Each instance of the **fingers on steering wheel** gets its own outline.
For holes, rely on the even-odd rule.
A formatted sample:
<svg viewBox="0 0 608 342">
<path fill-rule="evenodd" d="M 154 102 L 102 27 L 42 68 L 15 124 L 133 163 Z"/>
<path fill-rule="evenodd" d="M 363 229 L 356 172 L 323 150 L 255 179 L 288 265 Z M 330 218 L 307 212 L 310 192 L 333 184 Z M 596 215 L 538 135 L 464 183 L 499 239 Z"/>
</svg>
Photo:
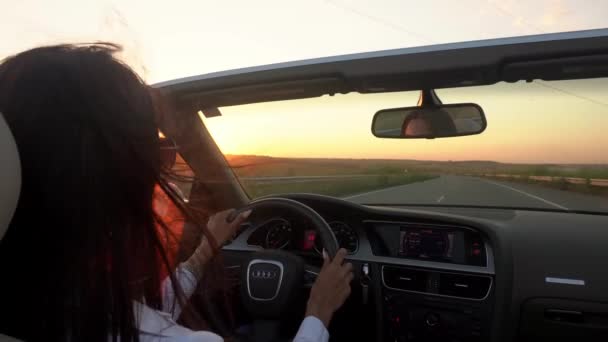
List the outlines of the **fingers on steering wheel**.
<svg viewBox="0 0 608 342">
<path fill-rule="evenodd" d="M 347 251 L 343 248 L 340 248 L 337 252 L 332 262 L 333 263 L 338 266 L 342 265 L 343 262 L 346 255 L 347 255 Z"/>
<path fill-rule="evenodd" d="M 346 263 L 342 265 L 339 270 L 339 274 L 341 278 L 346 278 L 347 275 L 352 273 L 353 267 L 351 263 Z"/>
<path fill-rule="evenodd" d="M 352 280 L 354 276 L 352 271 L 353 269 L 353 267 L 351 263 L 348 263 L 344 265 L 341 271 L 342 276 L 345 280 L 346 278 L 347 283 L 350 283 Z"/>
<path fill-rule="evenodd" d="M 242 223 L 244 220 L 248 218 L 252 211 L 252 209 L 249 209 L 241 211 L 234 209 L 231 209 L 221 212 L 227 223 L 233 223 L 238 222 L 238 224 Z"/>
<path fill-rule="evenodd" d="M 328 266 L 330 262 L 330 258 L 329 258 L 328 254 L 324 248 L 322 252 L 323 259 L 323 263 L 322 267 L 324 268 Z"/>
<path fill-rule="evenodd" d="M 238 215 L 231 223 L 233 225 L 239 226 L 249 217 L 252 212 L 252 210 L 250 209 L 245 211 L 244 211 L 239 214 Z"/>
</svg>

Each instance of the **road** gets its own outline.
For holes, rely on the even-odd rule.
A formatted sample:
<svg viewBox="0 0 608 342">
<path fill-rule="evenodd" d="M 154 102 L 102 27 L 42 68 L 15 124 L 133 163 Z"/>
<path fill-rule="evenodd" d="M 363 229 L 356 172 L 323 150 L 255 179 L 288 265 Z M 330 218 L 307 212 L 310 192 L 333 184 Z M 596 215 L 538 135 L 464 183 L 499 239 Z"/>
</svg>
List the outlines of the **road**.
<svg viewBox="0 0 608 342">
<path fill-rule="evenodd" d="M 463 176 L 441 176 L 431 180 L 383 189 L 346 197 L 344 198 L 357 203 L 370 204 L 422 204 L 445 205 L 462 205 L 510 207 L 526 207 L 559 210 L 576 210 L 608 212 L 608 199 L 579 193 L 563 191 L 536 185 L 493 180 Z"/>
</svg>

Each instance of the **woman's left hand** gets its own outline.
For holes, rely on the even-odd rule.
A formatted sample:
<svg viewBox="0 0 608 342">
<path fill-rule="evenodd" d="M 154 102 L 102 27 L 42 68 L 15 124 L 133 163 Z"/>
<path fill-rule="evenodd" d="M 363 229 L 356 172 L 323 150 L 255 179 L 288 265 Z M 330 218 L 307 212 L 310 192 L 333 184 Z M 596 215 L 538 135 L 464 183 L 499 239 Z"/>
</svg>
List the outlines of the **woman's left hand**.
<svg viewBox="0 0 608 342">
<path fill-rule="evenodd" d="M 240 213 L 235 219 L 230 222 L 227 220 L 230 214 L 233 213 L 234 209 L 229 209 L 215 214 L 210 217 L 207 226 L 209 232 L 219 248 L 235 235 L 239 227 L 251 214 L 251 210 Z M 201 279 L 204 267 L 208 261 L 212 258 L 215 252 L 207 237 L 203 237 L 201 243 L 196 249 L 189 259 L 182 264 L 196 277 L 197 281 Z"/>
<path fill-rule="evenodd" d="M 233 213 L 235 209 L 229 209 L 217 213 L 211 216 L 208 221 L 207 228 L 219 246 L 221 246 L 234 237 L 239 227 L 249 216 L 252 210 L 248 210 L 241 213 L 232 221 L 228 222 L 228 217 Z"/>
</svg>

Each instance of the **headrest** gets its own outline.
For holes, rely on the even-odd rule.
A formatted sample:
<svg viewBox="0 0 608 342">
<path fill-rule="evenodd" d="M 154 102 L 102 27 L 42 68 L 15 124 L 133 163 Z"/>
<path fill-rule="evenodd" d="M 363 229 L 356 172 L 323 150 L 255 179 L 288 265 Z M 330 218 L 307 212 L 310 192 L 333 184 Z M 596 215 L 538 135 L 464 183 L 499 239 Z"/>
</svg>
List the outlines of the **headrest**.
<svg viewBox="0 0 608 342">
<path fill-rule="evenodd" d="M 0 240 L 2 239 L 10 223 L 18 202 L 21 185 L 21 169 L 19 156 L 16 143 L 12 134 L 2 114 L 0 112 Z"/>
</svg>

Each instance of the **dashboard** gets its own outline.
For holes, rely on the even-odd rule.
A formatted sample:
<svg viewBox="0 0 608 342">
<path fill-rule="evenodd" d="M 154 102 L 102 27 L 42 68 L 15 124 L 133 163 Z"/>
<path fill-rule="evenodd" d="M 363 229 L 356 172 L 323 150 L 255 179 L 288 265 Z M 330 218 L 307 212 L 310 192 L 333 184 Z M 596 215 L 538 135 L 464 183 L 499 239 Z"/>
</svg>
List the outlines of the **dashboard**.
<svg viewBox="0 0 608 342">
<path fill-rule="evenodd" d="M 280 217 L 275 217 L 260 224 L 247 240 L 247 245 L 261 247 L 267 249 L 282 249 L 302 253 L 312 253 L 320 255 L 322 248 L 316 230 L 308 228 L 307 226 L 299 226 L 284 218 Z M 328 224 L 332 230 L 340 247 L 346 249 L 349 254 L 354 254 L 358 250 L 359 242 L 359 238 L 354 228 L 342 221 L 330 221 Z"/>
<path fill-rule="evenodd" d="M 341 247 L 349 251 L 348 260 L 353 264 L 355 275 L 352 294 L 343 313 L 337 316 L 329 332 L 338 340 L 415 341 L 501 341 L 550 339 L 560 341 L 582 336 L 588 341 L 608 340 L 608 279 L 603 271 L 602 260 L 607 260 L 608 216 L 504 209 L 458 208 L 376 207 L 364 206 L 325 196 L 293 194 L 284 197 L 300 201 L 317 211 L 330 225 Z M 240 255 L 266 248 L 283 249 L 292 252 L 313 263 L 320 258 L 317 234 L 307 223 L 282 212 L 263 222 L 250 223 L 232 243 L 224 247 L 229 267 L 238 267 Z"/>
<path fill-rule="evenodd" d="M 470 225 L 454 222 L 406 217 L 394 217 L 353 210 L 347 202 L 325 203 L 315 203 L 299 199 L 320 213 L 332 230 L 340 247 L 348 251 L 347 259 L 353 264 L 359 282 L 355 285 L 357 297 L 361 296 L 361 302 L 351 308 L 352 312 L 369 312 L 368 321 L 382 318 L 376 323 L 384 333 L 380 340 L 398 340 L 407 335 L 412 342 L 417 338 L 432 342 L 434 338 L 467 338 L 473 336 L 489 336 L 491 327 L 489 316 L 495 279 L 493 250 L 487 236 L 481 231 Z M 233 244 L 224 248 L 230 250 L 242 250 L 279 249 L 289 251 L 305 259 L 309 264 L 319 265 L 321 261 L 321 249 L 318 234 L 305 219 L 285 213 L 265 213 L 260 220 L 253 219 Z M 373 299 L 376 310 L 363 309 L 372 302 L 369 292 L 373 289 L 380 291 Z M 363 317 L 349 317 L 346 327 Z M 344 339 L 362 339 L 361 334 L 341 337 Z M 446 305 L 460 305 L 460 310 L 446 309 Z M 464 326 L 468 328 L 455 333 L 453 329 Z M 440 326 L 431 321 L 436 320 L 443 322 Z M 327 198 L 314 197 L 323 202 Z M 368 336 L 372 340 L 377 340 L 376 336 Z"/>
<path fill-rule="evenodd" d="M 377 255 L 399 258 L 403 258 L 470 265 L 483 267 L 487 266 L 487 257 L 486 244 L 480 233 L 471 228 L 454 225 L 419 223 L 380 221 L 365 221 L 373 253 Z"/>
</svg>

